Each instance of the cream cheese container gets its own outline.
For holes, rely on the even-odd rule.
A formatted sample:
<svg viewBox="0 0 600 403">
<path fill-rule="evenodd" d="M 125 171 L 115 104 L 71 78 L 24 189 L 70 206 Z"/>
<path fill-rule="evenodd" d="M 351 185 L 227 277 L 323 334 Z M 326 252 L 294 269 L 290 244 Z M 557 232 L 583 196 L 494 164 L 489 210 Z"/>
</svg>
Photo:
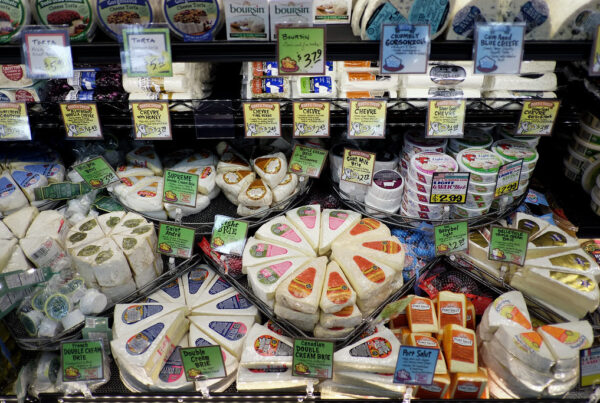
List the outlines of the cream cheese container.
<svg viewBox="0 0 600 403">
<path fill-rule="evenodd" d="M 470 208 L 465 206 L 455 205 L 453 208 L 453 216 L 456 218 L 472 218 L 479 217 L 485 214 L 489 211 L 490 207 L 476 208 Z"/>
<path fill-rule="evenodd" d="M 540 137 L 525 136 L 517 137 L 514 135 L 515 131 L 515 126 L 502 126 L 497 129 L 498 135 L 503 139 L 523 142 L 528 144 L 531 147 L 535 148 L 539 145 Z"/>
<path fill-rule="evenodd" d="M 574 182 L 579 182 L 581 179 L 582 175 L 582 171 L 581 169 L 577 167 L 572 165 L 565 160 L 563 160 L 565 176 L 570 180 Z"/>
<path fill-rule="evenodd" d="M 467 148 L 477 148 L 488 149 L 493 143 L 493 137 L 489 134 L 483 131 L 479 130 L 471 130 L 462 138 L 454 138 L 450 139 L 448 145 L 448 149 L 453 151 L 457 153 Z"/>
<path fill-rule="evenodd" d="M 403 208 L 407 211 L 411 211 L 424 212 L 435 214 L 442 214 L 444 207 L 442 204 L 433 204 L 421 202 L 417 200 L 413 199 L 407 194 L 403 197 L 402 204 Z"/>
<path fill-rule="evenodd" d="M 443 153 L 446 151 L 447 143 L 447 139 L 435 139 L 425 138 L 424 134 L 420 134 L 413 132 L 404 135 L 404 146 L 403 150 L 407 155 L 419 153 L 424 152 L 434 152 Z"/>
<path fill-rule="evenodd" d="M 598 176 L 600 176 L 600 157 L 592 162 L 588 165 L 584 171 L 583 169 L 581 181 L 582 186 L 586 192 L 590 193 L 593 187 L 595 186 Z"/>
<path fill-rule="evenodd" d="M 533 170 L 539 158 L 539 154 L 535 149 L 520 141 L 506 140 L 497 140 L 492 146 L 492 151 L 502 159 L 506 164 L 523 158 L 523 170 Z"/>
<path fill-rule="evenodd" d="M 584 115 L 581 120 L 581 122 L 586 124 L 589 127 L 596 130 L 600 130 L 600 119 L 599 119 L 594 115 L 590 112 L 589 111 L 584 114 Z"/>
<path fill-rule="evenodd" d="M 407 189 L 414 189 L 420 193 L 424 193 L 429 195 L 431 191 L 431 184 L 428 185 L 417 181 L 417 179 L 409 172 L 407 176 L 405 177 L 407 182 L 406 186 L 404 187 Z"/>
<path fill-rule="evenodd" d="M 572 147 L 568 146 L 568 155 L 565 160 L 567 161 L 573 166 L 577 167 L 581 169 L 585 169 L 591 162 L 592 159 L 576 152 L 574 151 Z"/>
<path fill-rule="evenodd" d="M 424 219 L 429 220 L 438 220 L 442 219 L 442 214 L 427 212 L 422 212 L 414 210 L 407 210 L 403 207 L 401 207 L 401 213 L 402 215 L 407 217 Z"/>
<path fill-rule="evenodd" d="M 582 139 L 578 136 L 575 136 L 574 139 L 575 141 L 572 146 L 573 150 L 578 153 L 584 155 L 588 157 L 592 157 L 600 153 L 600 146 L 593 143 L 588 142 Z"/>
<path fill-rule="evenodd" d="M 468 192 L 466 196 L 466 201 L 465 206 L 471 208 L 479 208 L 490 207 L 494 199 L 494 192 L 484 193 Z"/>
<path fill-rule="evenodd" d="M 430 195 L 429 193 L 425 193 L 418 191 L 415 187 L 411 187 L 407 185 L 404 190 L 404 195 L 409 197 L 414 200 L 416 200 L 423 203 L 429 203 L 430 199 Z"/>
<path fill-rule="evenodd" d="M 458 168 L 457 162 L 451 157 L 445 154 L 438 152 L 422 152 L 415 155 L 411 158 L 409 172 L 414 176 L 417 181 L 427 185 L 431 185 L 433 174 L 437 172 L 457 172 Z"/>
<path fill-rule="evenodd" d="M 600 145 L 600 129 L 595 129 L 589 126 L 582 122 L 580 122 L 580 129 L 577 135 L 583 141 L 597 145 Z"/>
<path fill-rule="evenodd" d="M 480 183 L 495 183 L 497 178 L 499 168 L 503 165 L 503 161 L 491 151 L 481 148 L 468 148 L 459 152 L 457 156 L 457 162 L 461 172 L 469 172 L 471 175 L 471 180 Z"/>
<path fill-rule="evenodd" d="M 591 203 L 590 205 L 592 209 L 596 215 L 600 216 L 600 188 L 596 187 L 594 187 L 592 192 L 591 195 Z"/>
<path fill-rule="evenodd" d="M 484 183 L 486 184 L 476 182 L 472 180 L 470 180 L 468 190 L 468 192 L 486 193 L 493 192 L 495 191 L 496 183 Z"/>
</svg>

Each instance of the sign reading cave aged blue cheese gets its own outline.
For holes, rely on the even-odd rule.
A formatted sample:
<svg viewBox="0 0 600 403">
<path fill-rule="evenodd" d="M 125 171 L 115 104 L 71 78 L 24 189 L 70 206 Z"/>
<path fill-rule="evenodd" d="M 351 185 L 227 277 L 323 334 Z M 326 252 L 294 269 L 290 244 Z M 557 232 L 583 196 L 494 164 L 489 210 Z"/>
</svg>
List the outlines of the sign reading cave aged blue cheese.
<svg viewBox="0 0 600 403">
<path fill-rule="evenodd" d="M 475 74 L 519 74 L 523 53 L 523 47 L 525 31 L 525 23 L 477 23 L 475 29 L 475 38 L 474 42 L 475 50 Z"/>
<path fill-rule="evenodd" d="M 382 28 L 382 36 L 380 54 L 380 69 L 382 74 L 389 74 L 400 73 L 405 74 L 422 73 L 426 73 L 429 55 L 430 43 L 429 25 L 406 25 L 408 24 L 390 25 L 385 24 Z"/>
</svg>

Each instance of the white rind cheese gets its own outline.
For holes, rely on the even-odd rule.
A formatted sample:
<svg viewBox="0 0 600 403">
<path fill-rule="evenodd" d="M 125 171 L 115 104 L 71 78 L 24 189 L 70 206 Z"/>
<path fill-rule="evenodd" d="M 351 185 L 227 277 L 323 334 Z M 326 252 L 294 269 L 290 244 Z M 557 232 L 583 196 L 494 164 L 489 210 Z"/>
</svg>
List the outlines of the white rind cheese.
<svg viewBox="0 0 600 403">
<path fill-rule="evenodd" d="M 293 257 L 301 257 L 305 255 L 300 251 L 292 248 L 281 246 L 271 242 L 265 242 L 252 237 L 246 242 L 242 258 L 242 268 L 245 273 L 245 268 L 252 266 L 265 265 L 276 261 Z"/>
<path fill-rule="evenodd" d="M 0 271 L 2 271 L 5 267 L 11 258 L 19 242 L 18 240 L 13 238 L 13 239 L 8 240 L 0 242 Z"/>
<path fill-rule="evenodd" d="M 270 301 L 274 299 L 277 288 L 281 283 L 297 269 L 307 263 L 310 257 L 306 256 L 304 257 L 296 257 L 275 261 L 265 265 L 254 266 L 246 268 L 248 281 L 255 295 L 260 299 L 264 301 Z"/>
<path fill-rule="evenodd" d="M 298 176 L 293 173 L 287 173 L 284 177 L 280 183 L 276 187 L 272 188 L 273 194 L 273 202 L 277 203 L 281 202 L 287 199 L 293 194 L 294 194 L 298 186 Z"/>
<path fill-rule="evenodd" d="M 259 207 L 271 205 L 273 200 L 273 194 L 271 190 L 263 180 L 264 179 L 257 178 L 242 189 L 237 198 L 239 203 L 250 207 Z"/>
<path fill-rule="evenodd" d="M 550 373 L 555 362 L 552 354 L 540 334 L 534 331 L 524 332 L 514 327 L 500 326 L 494 335 L 491 343 L 495 343 L 503 347 L 516 358 L 534 370 L 541 373 Z"/>
<path fill-rule="evenodd" d="M 167 303 L 174 303 L 182 305 L 186 304 L 185 296 L 183 287 L 182 282 L 179 278 L 177 278 L 164 286 L 160 289 L 148 297 L 152 299 L 160 302 Z"/>
<path fill-rule="evenodd" d="M 274 312 L 277 316 L 281 318 L 286 319 L 294 324 L 298 328 L 307 332 L 313 330 L 316 324 L 319 320 L 319 315 L 318 311 L 314 313 L 307 313 L 298 311 L 291 308 L 283 304 L 276 301 L 273 308 Z"/>
<path fill-rule="evenodd" d="M 4 217 L 3 222 L 17 238 L 23 238 L 26 234 L 29 227 L 33 221 L 38 215 L 40 211 L 35 207 L 31 206 L 29 207 L 25 207 L 15 212 Z"/>
<path fill-rule="evenodd" d="M 222 347 L 239 359 L 241 354 L 246 336 L 254 324 L 255 318 L 252 316 L 231 317 L 221 318 L 213 316 L 193 316 L 189 318 L 193 325 L 196 326 Z"/>
<path fill-rule="evenodd" d="M 253 369 L 268 368 L 289 368 L 292 366 L 293 340 L 285 336 L 280 335 L 257 323 L 255 323 L 246 338 L 240 361 L 240 366 Z"/>
<path fill-rule="evenodd" d="M 395 236 L 390 236 L 368 241 L 362 241 L 357 244 L 353 244 L 351 247 L 353 251 L 363 256 L 372 258 L 391 267 L 398 272 L 402 273 L 404 267 L 405 251 L 400 241 Z M 332 249 L 334 254 L 339 254 L 345 252 L 344 246 L 336 243 Z"/>
<path fill-rule="evenodd" d="M 28 205 L 28 200 L 13 179 L 8 171 L 4 171 L 0 176 L 0 212 L 6 213 L 11 212 Z"/>
<path fill-rule="evenodd" d="M 386 265 L 380 263 L 369 257 L 365 257 L 357 254 L 353 251 L 337 252 L 331 256 L 339 265 L 346 275 L 352 286 L 358 295 L 359 299 L 366 302 L 372 298 L 379 297 L 385 294 L 389 295 L 388 285 L 393 281 L 396 275 L 396 271 Z"/>
<path fill-rule="evenodd" d="M 600 279 L 600 268 L 596 262 L 591 259 L 583 250 L 579 249 L 580 250 L 572 250 L 572 251 L 535 259 L 530 259 L 525 262 L 525 267 L 539 268 L 556 270 L 563 272 L 582 274 L 597 281 Z"/>
<path fill-rule="evenodd" d="M 15 236 L 3 222 L 3 221 L 0 220 L 0 240 L 6 240 L 13 239 Z"/>
<path fill-rule="evenodd" d="M 319 338 L 344 338 L 354 331 L 355 327 L 324 328 L 320 323 L 317 323 L 313 331 L 314 337 Z"/>
<path fill-rule="evenodd" d="M 241 366 L 238 370 L 236 381 L 236 387 L 238 391 L 262 391 L 285 390 L 292 390 L 305 391 L 308 384 L 314 385 L 317 381 L 312 378 L 296 377 L 292 376 L 292 368 L 275 372 L 268 370 L 260 369 L 249 369 Z"/>
<path fill-rule="evenodd" d="M 253 160 L 253 165 L 256 172 L 271 189 L 273 189 L 281 183 L 288 171 L 287 159 L 283 153 L 279 152 L 279 153 L 272 154 L 259 157 Z"/>
<path fill-rule="evenodd" d="M 256 231 L 255 236 L 257 239 L 282 245 L 296 249 L 308 256 L 317 256 L 309 243 L 295 226 L 285 217 L 281 216 L 271 220 L 264 224 Z"/>
<path fill-rule="evenodd" d="M 286 216 L 297 229 L 298 229 L 316 252 L 319 248 L 320 240 L 321 216 L 321 209 L 320 205 L 316 204 L 314 205 L 302 206 L 287 212 Z"/>
<path fill-rule="evenodd" d="M 579 350 L 591 347 L 594 339 L 593 330 L 588 321 L 579 321 L 542 326 L 537 330 L 552 353 L 557 362 L 556 369 L 562 371 L 569 369 L 578 367 L 579 363 Z"/>
<path fill-rule="evenodd" d="M 508 326 L 513 327 L 521 331 L 532 331 L 533 329 L 527 308 L 522 294 L 518 291 L 511 291 L 500 296 L 491 304 L 487 308 L 481 320 L 481 324 L 489 335 L 493 335 L 499 327 L 503 327 Z M 483 340 L 489 340 L 486 336 Z"/>
<path fill-rule="evenodd" d="M 119 301 L 133 293 L 136 289 L 136 284 L 132 278 L 125 283 L 121 285 L 113 287 L 100 287 L 101 292 L 105 295 L 110 302 L 114 303 Z"/>
<path fill-rule="evenodd" d="M 206 304 L 231 293 L 234 289 L 225 279 L 217 275 L 215 275 L 210 281 L 207 285 L 205 290 L 195 301 L 191 308 L 195 308 Z"/>
<path fill-rule="evenodd" d="M 183 282 L 184 293 L 186 304 L 191 307 L 197 306 L 196 302 L 204 293 L 207 289 L 211 281 L 216 275 L 212 269 L 207 265 L 203 264 L 198 267 L 193 269 L 181 277 Z"/>
<path fill-rule="evenodd" d="M 334 368 L 335 372 L 344 370 L 373 372 L 378 373 L 393 373 L 395 370 L 400 344 L 395 335 L 388 328 L 380 327 L 376 333 L 360 340 L 349 346 L 335 352 L 334 355 Z"/>
<path fill-rule="evenodd" d="M 310 261 L 306 264 L 295 271 L 286 279 L 281 283 L 276 292 L 276 301 L 279 303 L 298 311 L 310 314 L 316 313 L 319 307 L 319 303 L 326 273 L 327 257 L 320 257 Z"/>
<path fill-rule="evenodd" d="M 113 338 L 117 338 L 124 337 L 128 334 L 132 334 L 142 328 L 145 328 L 148 323 L 152 323 L 163 316 L 172 314 L 180 310 L 187 312 L 187 307 L 179 304 L 141 303 L 133 303 L 131 304 L 117 304 L 114 309 Z"/>
<path fill-rule="evenodd" d="M 15 271 L 32 269 L 32 266 L 26 258 L 20 246 L 16 245 L 14 250 L 10 258 L 4 267 L 0 271 L 4 273 L 7 273 Z"/>
<path fill-rule="evenodd" d="M 351 305 L 337 312 L 333 313 L 326 313 L 321 311 L 319 322 L 324 328 L 355 327 L 359 325 L 362 320 L 362 315 L 360 309 L 355 305 Z"/>
<path fill-rule="evenodd" d="M 356 301 L 356 293 L 352 288 L 343 272 L 335 262 L 331 262 L 327 265 L 327 269 L 325 277 L 325 283 L 321 294 L 320 307 L 323 313 L 331 313 L 338 312 L 349 306 L 355 305 Z M 353 325 L 345 324 L 346 328 Z M 326 326 L 329 327 L 336 327 L 334 326 Z"/>
<path fill-rule="evenodd" d="M 69 252 L 76 248 L 98 241 L 106 236 L 105 235 L 101 228 L 101 227 L 96 218 L 85 218 L 87 219 L 81 220 L 72 227 L 69 231 L 66 238 L 66 248 Z"/>
<path fill-rule="evenodd" d="M 39 213 L 30 226 L 25 237 L 34 237 L 47 236 L 51 237 L 57 241 L 59 245 L 63 248 L 65 247 L 65 239 L 69 229 L 69 224 L 65 217 L 59 212 L 52 210 L 47 210 Z"/>
<path fill-rule="evenodd" d="M 510 226 L 511 228 L 523 230 L 529 233 L 529 239 L 530 241 L 534 239 L 539 235 L 550 225 L 547 221 L 537 217 L 524 213 L 518 212 L 513 218 L 512 222 Z"/>
<path fill-rule="evenodd" d="M 561 229 L 556 226 L 550 225 L 538 234 L 534 239 L 529 242 L 527 253 L 527 259 L 532 259 L 555 254 L 579 248 L 579 244 L 576 239 L 571 236 Z"/>
<path fill-rule="evenodd" d="M 321 215 L 321 231 L 318 255 L 323 255 L 328 253 L 331 248 L 332 243 L 342 234 L 348 229 L 360 221 L 361 215 L 349 210 L 338 210 L 324 209 Z"/>
<path fill-rule="evenodd" d="M 153 146 L 144 145 L 137 148 L 129 152 L 126 156 L 126 161 L 134 165 L 148 168 L 152 170 L 155 175 L 159 176 L 163 176 L 163 169 L 162 164 L 155 151 Z"/>
<path fill-rule="evenodd" d="M 332 244 L 332 248 L 339 247 L 343 247 L 343 245 L 376 240 L 390 237 L 391 235 L 389 228 L 377 220 L 368 217 L 364 217 L 357 223 L 351 227 L 344 233 L 337 238 Z"/>
<path fill-rule="evenodd" d="M 247 299 L 242 295 L 234 290 L 230 291 L 232 292 L 220 296 L 220 297 L 206 304 L 193 308 L 192 315 L 205 315 L 228 316 L 253 316 L 258 319 L 259 315 L 257 308 Z"/>
<path fill-rule="evenodd" d="M 118 212 L 113 212 L 101 215 L 97 217 L 97 219 L 105 235 L 109 235 L 113 232 L 114 228 L 118 225 L 121 220 L 127 213 L 123 211 L 116 211 Z"/>
</svg>

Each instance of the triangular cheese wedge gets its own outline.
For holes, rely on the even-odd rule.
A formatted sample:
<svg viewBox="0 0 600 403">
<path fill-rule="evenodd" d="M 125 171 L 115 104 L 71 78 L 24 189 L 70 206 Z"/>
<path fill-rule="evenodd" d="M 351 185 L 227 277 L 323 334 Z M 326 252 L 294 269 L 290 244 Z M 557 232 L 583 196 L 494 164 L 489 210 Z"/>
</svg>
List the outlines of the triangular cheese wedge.
<svg viewBox="0 0 600 403">
<path fill-rule="evenodd" d="M 439 344 L 436 338 L 428 336 L 413 333 L 408 336 L 408 345 L 416 347 L 429 348 L 436 349 L 440 350 L 438 357 L 436 366 L 435 370 L 435 374 L 447 374 L 447 369 L 444 357 Z"/>
<path fill-rule="evenodd" d="M 279 153 L 272 154 L 259 157 L 253 160 L 254 169 L 257 173 L 271 189 L 276 187 L 283 179 L 287 173 L 287 159 L 283 153 L 279 152 Z"/>
<path fill-rule="evenodd" d="M 352 305 L 344 308 L 337 312 L 331 313 L 325 313 L 321 310 L 320 317 L 320 323 L 323 327 L 327 328 L 348 327 L 353 327 L 357 326 L 361 323 L 362 319 L 362 313 L 356 305 Z"/>
<path fill-rule="evenodd" d="M 289 220 L 282 216 L 280 216 L 269 221 L 261 226 L 255 234 L 257 239 L 282 245 L 298 250 L 305 254 L 305 255 L 314 257 L 317 256 L 309 243 L 294 226 Z"/>
<path fill-rule="evenodd" d="M 331 248 L 332 243 L 342 234 L 348 229 L 360 221 L 361 216 L 357 213 L 349 210 L 340 210 L 324 209 L 321 215 L 321 232 L 319 244 L 319 255 L 325 255 Z"/>
<path fill-rule="evenodd" d="M 340 251 L 336 250 L 332 257 L 339 265 L 344 272 L 350 283 L 358 295 L 359 299 L 366 301 L 374 297 L 389 293 L 388 286 L 394 279 L 396 275 L 396 271 L 386 265 L 379 263 L 373 258 L 357 254 L 354 250 L 350 250 Z"/>
<path fill-rule="evenodd" d="M 197 306 L 196 302 L 203 294 L 208 287 L 211 281 L 216 275 L 212 269 L 207 264 L 202 264 L 182 276 L 185 299 L 188 306 L 192 307 Z"/>
<path fill-rule="evenodd" d="M 323 327 L 320 323 L 317 323 L 313 331 L 314 338 L 322 338 L 327 339 L 336 338 L 334 339 L 340 338 L 344 338 L 354 331 L 355 327 L 347 327 L 327 328 Z"/>
<path fill-rule="evenodd" d="M 145 145 L 137 148 L 129 152 L 126 156 L 126 161 L 137 166 L 146 167 L 151 169 L 155 175 L 160 176 L 163 174 L 163 169 L 162 164 L 155 151 L 154 147 Z"/>
<path fill-rule="evenodd" d="M 87 218 L 80 221 L 69 230 L 66 240 L 66 248 L 69 252 L 76 248 L 80 247 L 99 240 L 105 237 L 105 235 L 101 227 L 96 218 Z"/>
<path fill-rule="evenodd" d="M 558 227 L 550 224 L 547 228 L 540 232 L 538 236 L 534 239 L 529 241 L 527 253 L 527 259 L 532 259 L 555 254 L 579 248 L 579 244 L 577 240 Z"/>
<path fill-rule="evenodd" d="M 334 367 L 335 371 L 345 370 L 375 372 L 390 373 L 394 373 L 400 347 L 400 343 L 392 332 L 384 327 L 380 327 L 376 333 L 357 342 L 334 353 Z"/>
<path fill-rule="evenodd" d="M 174 170 L 179 170 L 183 169 L 203 167 L 211 165 L 215 165 L 218 161 L 218 157 L 210 151 L 206 150 L 201 150 L 190 155 L 177 162 L 173 167 Z"/>
<path fill-rule="evenodd" d="M 183 362 L 181 356 L 181 348 L 185 348 L 189 347 L 188 337 L 187 333 L 180 341 L 173 352 L 169 357 L 159 374 L 156 384 L 150 386 L 150 391 L 171 391 L 178 392 L 191 391 L 194 387 L 193 382 L 187 382 L 183 366 Z"/>
<path fill-rule="evenodd" d="M 26 237 L 37 237 L 48 236 L 56 240 L 61 247 L 65 248 L 65 239 L 70 227 L 69 223 L 63 214 L 54 210 L 46 210 L 41 212 L 40 212 L 30 225 L 27 231 Z"/>
<path fill-rule="evenodd" d="M 327 261 L 327 257 L 320 257 L 310 261 L 295 271 L 286 279 L 281 283 L 276 292 L 276 301 L 294 310 L 310 314 L 316 313 L 318 309 L 326 271 Z"/>
<path fill-rule="evenodd" d="M 21 270 L 25 271 L 33 267 L 32 266 L 25 256 L 20 246 L 18 244 L 14 250 L 12 255 L 8 261 L 5 266 L 1 271 L 3 273 L 7 273 Z M 9 240 L 4 242 L 10 242 Z"/>
<path fill-rule="evenodd" d="M 283 281 L 297 269 L 308 262 L 311 258 L 306 256 L 280 260 L 264 265 L 246 267 L 248 281 L 255 295 L 260 299 L 266 302 L 274 299 L 276 290 L 279 285 Z"/>
<path fill-rule="evenodd" d="M 148 297 L 152 299 L 160 302 L 167 303 L 174 303 L 182 305 L 185 305 L 186 303 L 182 282 L 178 277 L 176 279 L 165 285 L 160 289 Z"/>
<path fill-rule="evenodd" d="M 319 320 L 319 311 L 312 313 L 308 313 L 302 312 L 292 309 L 281 303 L 275 302 L 273 308 L 275 314 L 280 318 L 286 319 L 294 324 L 298 328 L 302 330 L 307 332 L 312 331 Z"/>
<path fill-rule="evenodd" d="M 550 224 L 549 222 L 540 218 L 524 213 L 518 212 L 513 219 L 511 226 L 511 228 L 522 230 L 528 232 L 530 241 L 534 239 L 546 229 Z"/>
<path fill-rule="evenodd" d="M 528 259 L 525 263 L 525 267 L 540 268 L 550 269 L 572 273 L 577 273 L 582 274 L 588 277 L 593 278 L 597 281 L 600 279 L 600 268 L 597 263 L 586 254 L 583 250 L 579 249 L 535 259 Z"/>
<path fill-rule="evenodd" d="M 319 247 L 321 218 L 321 206 L 315 203 L 314 205 L 302 206 L 287 212 L 286 216 L 291 222 L 302 234 L 310 244 L 314 251 L 317 251 Z"/>
<path fill-rule="evenodd" d="M 136 213 L 130 212 L 123 216 L 117 224 L 113 226 L 113 230 L 112 230 L 111 234 L 117 234 L 131 231 L 137 228 L 148 224 L 148 221 L 142 216 Z"/>
<path fill-rule="evenodd" d="M 570 322 L 543 326 L 537 329 L 549 348 L 557 362 L 557 364 L 561 364 L 561 369 L 566 367 L 569 362 L 577 363 L 579 358 L 579 350 L 587 348 L 593 344 L 594 338 L 593 330 L 588 321 L 580 321 L 578 322 Z"/>
<path fill-rule="evenodd" d="M 14 238 L 15 238 L 15 236 L 4 223 L 0 220 L 0 240 L 8 240 Z"/>
<path fill-rule="evenodd" d="M 252 237 L 247 242 L 244 249 L 242 261 L 242 268 L 244 273 L 246 272 L 246 268 L 250 266 L 264 265 L 276 261 L 293 257 L 301 257 L 306 255 L 302 252 L 295 249 L 269 242 L 262 241 Z"/>
<path fill-rule="evenodd" d="M 489 305 L 482 318 L 480 326 L 483 326 L 485 331 L 484 340 L 489 340 L 499 327 L 509 326 L 514 327 L 523 332 L 533 330 L 529 314 L 522 294 L 518 291 L 511 291 L 500 296 Z"/>
<path fill-rule="evenodd" d="M 352 244 L 351 247 L 353 251 L 361 255 L 371 257 L 382 263 L 384 263 L 398 272 L 402 272 L 404 267 L 405 253 L 405 248 L 397 237 L 392 236 L 390 237 L 384 237 L 374 240 L 357 242 Z M 333 247 L 333 253 L 344 253 L 347 246 L 342 245 L 338 245 L 336 240 Z"/>
<path fill-rule="evenodd" d="M 189 343 L 190 347 L 204 347 L 208 346 L 219 345 L 219 343 L 212 338 L 205 332 L 192 323 L 190 326 L 189 339 Z M 238 367 L 238 359 L 231 353 L 222 347 L 221 350 L 223 357 L 223 362 L 224 362 L 227 375 L 234 374 Z M 222 381 L 221 379 L 214 379 L 208 380 L 206 386 L 212 386 Z"/>
<path fill-rule="evenodd" d="M 288 368 L 292 366 L 293 340 L 285 336 L 280 335 L 257 323 L 255 323 L 248 335 L 246 339 L 244 347 L 240 361 L 240 365 L 246 368 L 258 369 L 263 368 Z"/>
<path fill-rule="evenodd" d="M 352 244 L 368 241 L 372 241 L 390 237 L 391 235 L 389 228 L 384 224 L 377 220 L 369 217 L 364 217 L 357 223 L 351 227 L 334 241 L 333 248 L 337 245 Z"/>
<path fill-rule="evenodd" d="M 129 334 L 132 334 L 151 323 L 168 314 L 172 314 L 177 311 L 182 310 L 187 313 L 187 307 L 183 305 L 167 303 L 162 304 L 158 303 L 154 304 L 144 303 L 133 303 L 131 304 L 117 304 L 114 309 L 113 338 L 117 338 L 124 337 Z"/>
<path fill-rule="evenodd" d="M 232 289 L 231 293 L 224 294 L 214 300 L 200 306 L 195 307 L 192 311 L 192 315 L 205 315 L 228 316 L 254 316 L 258 321 L 259 315 L 257 308 L 246 298 L 238 292 Z"/>
<path fill-rule="evenodd" d="M 230 293 L 234 290 L 230 284 L 223 278 L 217 275 L 215 275 L 210 281 L 205 290 L 195 301 L 191 307 L 192 309 L 198 306 L 206 304 L 214 300 Z"/>
<path fill-rule="evenodd" d="M 25 207 L 15 212 L 4 217 L 3 222 L 17 238 L 23 238 L 26 234 L 29 227 L 33 221 L 38 215 L 40 211 L 35 207 L 31 206 L 29 207 Z"/>
<path fill-rule="evenodd" d="M 534 370 L 541 373 L 550 373 L 551 369 L 555 362 L 554 358 L 540 334 L 534 331 L 525 332 L 513 327 L 499 327 L 493 337 L 493 341 L 504 347 L 508 352 Z"/>
<path fill-rule="evenodd" d="M 241 355 L 245 339 L 256 319 L 252 316 L 246 316 L 221 318 L 214 316 L 190 316 L 191 323 L 206 333 L 212 339 L 229 352 L 239 359 Z"/>
<path fill-rule="evenodd" d="M 106 235 L 110 235 L 115 227 L 118 225 L 121 220 L 127 213 L 123 211 L 116 211 L 118 212 L 113 212 L 101 215 L 97 217 L 97 221 L 98 221 L 103 231 Z"/>
<path fill-rule="evenodd" d="M 343 272 L 335 262 L 331 262 L 327 265 L 327 269 L 325 277 L 325 284 L 322 291 L 320 303 L 321 310 L 325 313 L 331 313 L 338 312 L 347 307 L 354 305 L 356 301 L 356 293 L 349 283 Z M 348 327 L 351 325 L 345 325 Z"/>
<path fill-rule="evenodd" d="M 222 154 L 217 166 L 217 172 L 220 173 L 233 171 L 244 170 L 250 171 L 252 170 L 248 162 L 238 153 L 234 149 L 229 148 Z"/>
</svg>

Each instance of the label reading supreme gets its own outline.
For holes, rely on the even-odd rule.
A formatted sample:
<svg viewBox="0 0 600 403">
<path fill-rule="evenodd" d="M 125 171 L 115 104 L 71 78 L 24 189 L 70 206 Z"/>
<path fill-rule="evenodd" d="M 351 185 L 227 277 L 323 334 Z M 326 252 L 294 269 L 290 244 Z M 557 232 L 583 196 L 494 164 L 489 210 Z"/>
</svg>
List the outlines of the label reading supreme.
<svg viewBox="0 0 600 403">
<path fill-rule="evenodd" d="M 165 170 L 164 177 L 163 198 L 163 202 L 191 207 L 196 207 L 196 196 L 198 188 L 198 182 L 199 176 L 195 174 L 169 170 Z"/>
<path fill-rule="evenodd" d="M 103 139 L 97 107 L 96 103 L 61 103 L 60 108 L 66 133 L 67 139 Z"/>
<path fill-rule="evenodd" d="M 0 141 L 25 140 L 31 140 L 31 134 L 26 105 L 25 103 L 20 103 L 0 102 Z"/>
<path fill-rule="evenodd" d="M 104 374 L 102 341 L 98 340 L 84 340 L 75 342 L 65 342 L 61 343 L 62 377 L 65 382 L 75 382 L 100 380 L 104 379 Z M 51 371 L 59 369 L 50 368 Z"/>
<path fill-rule="evenodd" d="M 458 223 L 439 225 L 434 227 L 435 249 L 436 255 L 445 255 L 468 250 L 468 223 L 466 222 L 456 222 Z"/>
<path fill-rule="evenodd" d="M 331 379 L 333 372 L 333 363 L 334 343 L 325 341 L 298 339 L 294 339 L 294 347 L 292 369 L 292 375 L 297 376 L 324 379 Z"/>
<path fill-rule="evenodd" d="M 427 123 L 427 137 L 436 137 L 440 138 L 449 137 L 464 137 L 464 126 L 466 107 L 465 99 L 430 99 L 428 104 Z"/>
<path fill-rule="evenodd" d="M 490 260 L 516 264 L 520 266 L 524 264 L 527 252 L 529 233 L 525 231 L 497 226 L 493 226 L 492 225 L 488 259 Z"/>
<path fill-rule="evenodd" d="M 551 136 L 557 116 L 560 104 L 560 100 L 524 100 L 523 107 L 519 122 L 516 129 L 515 136 Z"/>
<path fill-rule="evenodd" d="M 248 228 L 248 223 L 244 221 L 236 220 L 230 217 L 220 215 L 216 215 L 212 233 L 211 244 L 211 248 L 216 251 L 225 254 L 231 254 L 242 255 L 246 240 Z"/>
<path fill-rule="evenodd" d="M 370 186 L 372 182 L 376 154 L 357 150 L 348 149 L 344 149 L 344 155 L 342 165 L 341 180 L 354 183 Z"/>
<path fill-rule="evenodd" d="M 386 119 L 387 111 L 387 102 L 376 100 L 350 100 L 348 119 L 348 138 L 385 138 Z"/>
<path fill-rule="evenodd" d="M 187 348 L 180 348 L 181 356 L 187 381 L 189 382 L 220 378 L 223 378 L 227 376 L 221 347 L 217 345 Z"/>
<path fill-rule="evenodd" d="M 320 175 L 327 157 L 328 151 L 320 148 L 310 147 L 304 146 L 297 144 L 294 148 L 292 156 L 289 163 L 288 171 L 301 176 L 303 175 L 311 177 L 318 178 Z"/>
<path fill-rule="evenodd" d="M 245 137 L 250 138 L 259 137 L 272 138 L 281 136 L 281 127 L 280 104 L 272 102 L 248 102 L 243 104 L 244 119 Z"/>
<path fill-rule="evenodd" d="M 161 223 L 159 229 L 157 251 L 162 254 L 169 256 L 189 259 L 192 256 L 193 246 L 195 238 L 195 230 L 191 228 Z"/>
<path fill-rule="evenodd" d="M 286 75 L 290 74 L 299 75 L 324 75 L 326 66 L 325 62 L 326 58 L 325 53 L 325 29 L 322 27 L 283 27 L 279 26 L 277 33 L 277 47 L 278 53 L 279 71 L 281 75 Z"/>
<path fill-rule="evenodd" d="M 134 131 L 136 140 L 168 140 L 172 138 L 170 119 L 170 115 L 168 107 L 168 101 L 154 101 L 150 102 L 131 102 L 130 104 L 133 114 Z"/>
</svg>

